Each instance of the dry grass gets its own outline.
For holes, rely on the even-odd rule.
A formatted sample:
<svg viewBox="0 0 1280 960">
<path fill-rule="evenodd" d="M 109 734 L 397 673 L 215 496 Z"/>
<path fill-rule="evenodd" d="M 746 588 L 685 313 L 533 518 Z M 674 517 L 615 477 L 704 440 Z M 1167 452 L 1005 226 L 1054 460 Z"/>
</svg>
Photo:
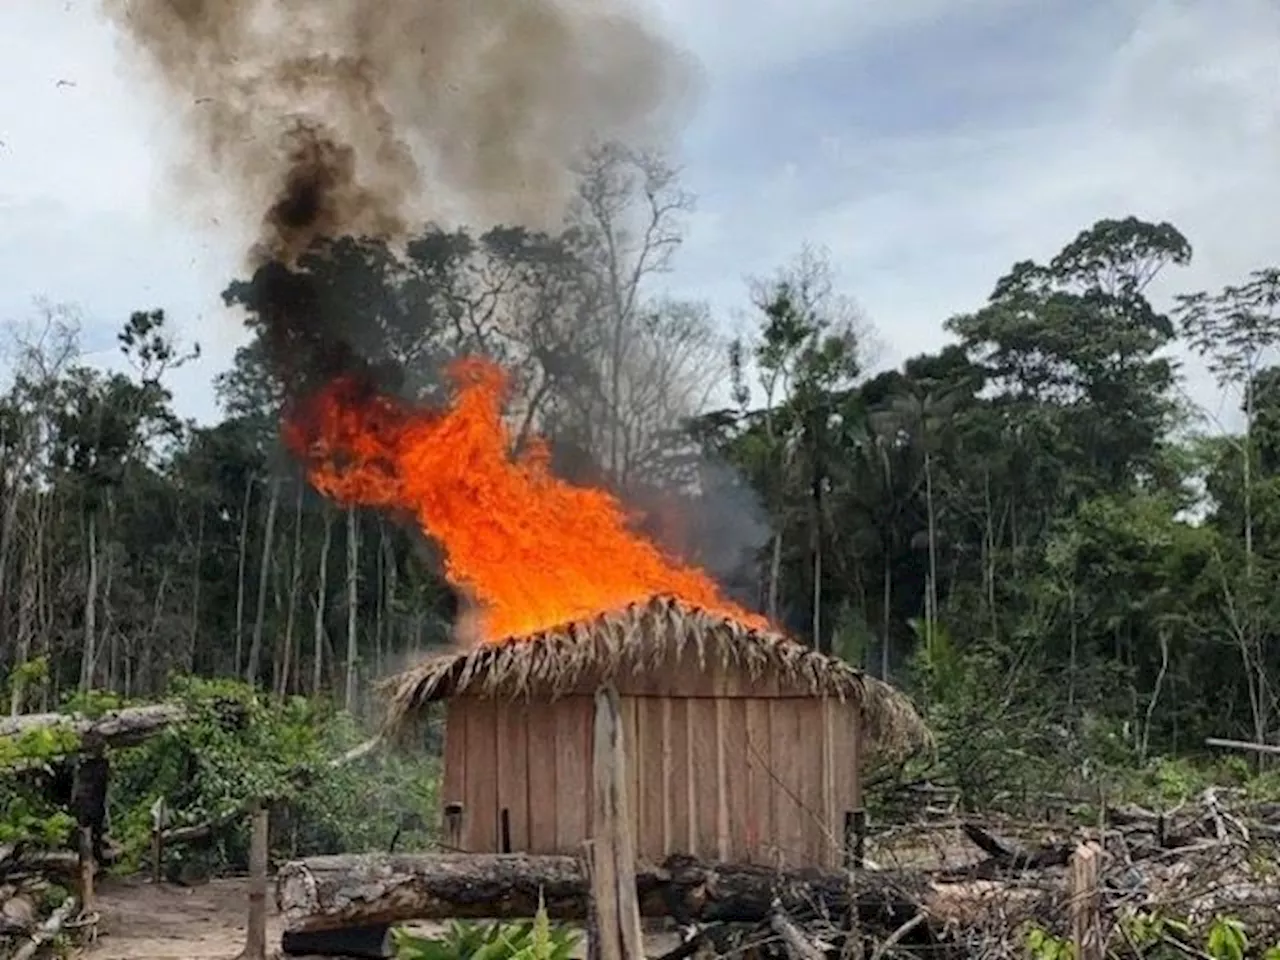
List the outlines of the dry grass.
<svg viewBox="0 0 1280 960">
<path fill-rule="evenodd" d="M 756 681 L 766 676 L 794 695 L 852 700 L 861 704 L 867 732 L 879 753 L 899 754 L 932 744 L 932 738 L 912 703 L 899 691 L 838 659 L 823 655 L 780 634 L 754 630 L 734 621 L 664 596 L 540 633 L 430 658 L 385 683 L 391 701 L 386 726 L 392 735 L 412 725 L 431 703 L 462 694 L 505 699 L 554 699 L 587 684 L 605 683 L 658 670 L 664 663 L 692 652 L 702 670 L 714 659 Z"/>
</svg>

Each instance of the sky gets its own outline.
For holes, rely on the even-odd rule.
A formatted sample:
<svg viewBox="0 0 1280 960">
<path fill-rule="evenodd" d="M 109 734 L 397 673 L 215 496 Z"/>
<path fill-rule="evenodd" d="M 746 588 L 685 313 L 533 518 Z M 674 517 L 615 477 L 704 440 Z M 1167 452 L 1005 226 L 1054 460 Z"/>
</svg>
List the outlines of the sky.
<svg viewBox="0 0 1280 960">
<path fill-rule="evenodd" d="M 885 366 L 946 343 L 945 318 L 980 307 L 997 279 L 1017 260 L 1046 260 L 1097 218 L 1133 215 L 1175 223 L 1194 245 L 1193 264 L 1168 271 L 1154 292 L 1159 303 L 1179 291 L 1220 288 L 1280 259 L 1280 3 L 1270 0 L 634 0 L 648 6 L 672 38 L 700 63 L 699 92 L 674 157 L 698 202 L 667 291 L 706 300 L 727 327 L 745 304 L 746 276 L 770 273 L 809 243 L 827 248 L 846 291 L 877 328 Z M 90 0 L 3 0 L 0 17 L 0 320 L 31 320 L 43 302 L 72 306 L 82 318 L 84 348 L 97 362 L 114 363 L 114 334 L 132 309 L 163 307 L 204 353 L 174 387 L 180 413 L 206 420 L 217 416 L 212 382 L 244 335 L 218 297 L 242 262 L 245 233 L 213 216 L 176 215 L 165 168 L 176 146 L 161 103 L 129 73 L 124 51 Z M 1221 395 L 1201 366 L 1188 361 L 1188 392 L 1216 423 L 1234 421 L 1234 401 Z"/>
</svg>

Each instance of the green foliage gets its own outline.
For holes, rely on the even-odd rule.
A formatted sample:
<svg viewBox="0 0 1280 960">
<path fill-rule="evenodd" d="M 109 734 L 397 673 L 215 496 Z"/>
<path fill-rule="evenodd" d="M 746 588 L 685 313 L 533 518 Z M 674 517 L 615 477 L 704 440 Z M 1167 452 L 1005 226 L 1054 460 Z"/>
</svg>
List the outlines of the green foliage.
<svg viewBox="0 0 1280 960">
<path fill-rule="evenodd" d="M 0 737 L 0 843 L 16 843 L 46 848 L 59 846 L 68 841 L 75 821 L 63 811 L 53 806 L 40 788 L 41 775 L 49 772 L 49 763 L 76 749 L 80 740 L 73 730 L 56 726 L 35 728 L 16 736 Z"/>
<path fill-rule="evenodd" d="M 186 704 L 190 719 L 140 747 L 118 754 L 112 786 L 113 829 L 125 847 L 128 864 L 136 866 L 148 852 L 153 803 L 163 797 L 173 826 L 225 821 L 208 843 L 170 850 L 171 868 L 180 870 L 184 856 L 197 858 L 202 872 L 246 865 L 248 828 L 242 813 L 255 798 L 273 803 L 273 835 L 280 854 L 290 856 L 384 849 L 399 824 L 407 820 L 418 827 L 401 836 L 401 847 L 427 843 L 426 824 L 434 822 L 437 770 L 434 758 L 381 754 L 335 769 L 330 762 L 362 739 L 351 717 L 297 697 L 278 704 L 238 681 L 210 681 L 186 678 L 174 682 L 174 693 Z"/>
<path fill-rule="evenodd" d="M 49 665 L 47 657 L 37 657 L 15 666 L 0 690 L 1 691 L 17 698 L 20 702 L 33 691 L 44 686 L 49 678 Z"/>
<path fill-rule="evenodd" d="M 351 316 L 370 316 L 372 335 L 354 346 L 403 396 L 437 402 L 442 364 L 480 349 L 511 369 L 513 427 L 545 430 L 554 469 L 618 493 L 643 529 L 675 530 L 665 547 L 709 568 L 794 635 L 910 690 L 938 736 L 938 756 L 915 760 L 904 773 L 957 787 L 966 806 L 1027 803 L 1041 792 L 1167 807 L 1215 782 L 1263 792 L 1276 782 L 1255 757 L 1205 758 L 1205 736 L 1271 737 L 1280 720 L 1280 368 L 1265 365 L 1280 340 L 1280 270 L 1265 267 L 1220 290 L 1178 296 L 1169 315 L 1148 294 L 1192 259 L 1191 243 L 1172 225 L 1119 215 L 1086 226 L 1047 259 L 1010 263 L 975 310 L 946 321 L 951 343 L 868 377 L 870 331 L 835 283 L 835 266 L 811 249 L 749 291 L 754 324 L 715 366 L 692 310 L 658 303 L 613 282 L 665 262 L 680 233 L 665 223 L 648 260 L 610 226 L 641 222 L 614 187 L 645 205 L 674 185 L 656 169 L 624 163 L 591 181 L 606 215 L 591 221 L 589 189 L 569 230 L 554 236 L 501 226 L 482 232 L 427 226 L 397 251 L 375 240 L 339 238 L 311 250 L 292 270 L 273 263 L 227 285 L 224 300 L 245 310 L 251 337 L 217 387 L 227 417 L 210 427 L 180 422 L 164 375 L 196 354 L 177 346 L 162 310 L 131 314 L 118 339 L 129 369 L 111 373 L 81 365 L 72 323 L 57 321 L 20 351 L 0 397 L 3 663 L 12 703 L 48 710 L 81 685 L 158 698 L 174 675 L 247 676 L 270 697 L 237 684 L 184 681 L 173 688 L 194 706 L 191 723 L 114 760 L 113 825 L 135 864 L 145 851 L 152 800 L 167 795 L 175 826 L 228 816 L 255 795 L 275 799 L 274 835 L 285 853 L 381 847 L 402 823 L 401 843 L 424 843 L 436 793 L 433 759 L 379 756 L 335 772 L 326 762 L 360 737 L 355 722 L 324 704 L 345 682 L 348 628 L 357 690 L 449 639 L 458 601 L 413 527 L 357 510 L 347 522 L 278 457 L 281 404 L 304 383 L 279 367 L 281 353 L 309 372 L 310 338 L 272 340 L 262 293 L 298 297 L 317 332 L 344 329 Z M 1180 340 L 1205 357 L 1222 384 L 1240 392 L 1243 430 L 1196 437 L 1173 356 Z M 46 842 L 63 828 L 28 790 L 1 784 L 12 833 Z M 234 817 L 203 855 L 215 866 L 242 862 L 245 836 Z M 59 745 L 0 743 L 0 767 L 44 762 Z M 721 368 L 729 372 L 730 409 L 695 409 Z M 94 691 L 64 701 L 92 716 L 122 702 Z M 724 515 L 763 534 L 721 536 L 705 518 Z M 86 611 L 97 613 L 93 670 L 84 670 Z M 622 239 L 629 262 L 611 261 L 610 241 Z M 249 671 L 245 646 L 269 637 Z"/>
<path fill-rule="evenodd" d="M 1206 939 L 1205 948 L 1207 953 L 1216 960 L 1243 960 L 1249 945 L 1244 926 L 1240 921 L 1229 917 L 1218 916 L 1213 920 Z"/>
<path fill-rule="evenodd" d="M 1202 932 L 1203 950 L 1196 950 L 1197 932 L 1184 920 L 1157 912 L 1135 911 L 1119 916 L 1108 956 L 1134 956 L 1156 960 L 1169 960 L 1190 956 L 1202 956 L 1212 960 L 1243 960 L 1252 953 L 1245 925 L 1238 918 L 1216 915 Z M 1024 939 L 1028 953 L 1033 960 L 1072 960 L 1075 955 L 1074 943 L 1034 923 L 1027 926 Z M 1273 946 L 1257 955 L 1266 960 L 1276 960 L 1280 955 L 1280 946 Z"/>
<path fill-rule="evenodd" d="M 452 922 L 444 935 L 433 938 L 419 937 L 402 928 L 396 929 L 393 934 L 397 960 L 570 960 L 581 936 L 571 928 L 551 925 L 545 906 L 541 901 L 534 920 L 529 922 L 484 924 Z"/>
<path fill-rule="evenodd" d="M 87 691 L 75 691 L 64 698 L 60 709 L 63 713 L 80 715 L 90 719 L 98 719 L 110 712 L 129 705 L 124 698 L 110 691 L 96 689 Z"/>
<path fill-rule="evenodd" d="M 1037 925 L 1031 925 L 1027 931 L 1025 937 L 1026 946 L 1032 960 L 1072 960 L 1075 956 L 1074 944 L 1068 940 L 1057 937 Z"/>
</svg>

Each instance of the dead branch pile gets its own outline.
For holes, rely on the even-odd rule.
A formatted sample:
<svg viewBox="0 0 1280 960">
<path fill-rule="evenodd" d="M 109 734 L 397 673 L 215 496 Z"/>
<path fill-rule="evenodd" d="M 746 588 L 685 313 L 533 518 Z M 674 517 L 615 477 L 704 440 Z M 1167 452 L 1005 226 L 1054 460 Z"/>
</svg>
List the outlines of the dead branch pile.
<svg viewBox="0 0 1280 960">
<path fill-rule="evenodd" d="M 934 900 L 922 910 L 936 936 L 968 957 L 1026 957 L 1028 936 L 1033 929 L 1070 941 L 1072 925 L 1068 866 L 1074 853 L 1086 842 L 1098 843 L 1102 852 L 1097 914 L 1108 950 L 1119 956 L 1142 957 L 1161 947 L 1186 956 L 1202 956 L 1208 930 L 1218 919 L 1233 919 L 1243 924 L 1250 942 L 1262 949 L 1280 942 L 1280 802 L 1250 802 L 1241 791 L 1211 789 L 1164 812 L 1129 806 L 1108 810 L 1103 826 L 1071 829 L 980 823 L 971 818 L 881 838 L 872 854 L 879 862 L 904 869 L 903 857 L 931 878 Z M 1186 930 L 1161 922 L 1169 920 L 1186 924 Z"/>
<path fill-rule="evenodd" d="M 1250 941 L 1264 949 L 1280 941 L 1280 804 L 1252 804 L 1224 791 L 1212 791 L 1164 813 L 1133 807 L 1114 810 L 1106 826 L 1045 829 L 965 820 L 922 828 L 924 832 L 882 834 L 868 851 L 877 868 L 854 872 L 774 869 L 699 862 L 676 856 L 660 865 L 637 865 L 638 908 L 645 917 L 672 916 L 684 931 L 683 942 L 661 960 L 749 953 L 798 960 L 853 958 L 884 960 L 894 956 L 1024 958 L 1033 932 L 1065 942 L 1091 938 L 1102 943 L 1109 956 L 1143 958 L 1160 948 L 1191 957 L 1203 956 L 1207 931 L 1219 917 L 1243 922 Z M 319 934 L 439 917 L 510 918 L 529 916 L 539 901 L 559 920 L 578 921 L 589 911 L 587 873 L 575 857 L 508 855 L 381 855 L 310 858 L 281 867 L 277 897 L 286 925 L 286 953 L 291 935 L 312 941 Z M 921 854 L 927 840 L 947 842 L 933 863 Z M 1186 927 L 1158 924 L 1159 917 L 1184 922 Z M 1077 952 L 1083 960 L 1104 954 Z"/>
<path fill-rule="evenodd" d="M 83 912 L 77 913 L 76 897 L 67 897 L 51 912 L 46 908 L 53 885 L 72 886 L 80 868 L 79 859 L 74 853 L 58 851 L 25 851 L 20 845 L 4 844 L 0 846 L 0 955 L 12 957 L 33 957 L 39 948 L 73 926 L 80 927 L 92 924 L 97 918 Z"/>
<path fill-rule="evenodd" d="M 1217 920 L 1239 920 L 1257 956 L 1280 941 L 1280 803 L 1248 803 L 1241 794 L 1211 790 L 1166 812 L 1130 807 L 1112 810 L 1105 826 L 1049 831 L 1043 826 L 983 825 L 970 818 L 913 834 L 908 827 L 876 844 L 873 859 L 892 870 L 869 870 L 851 878 L 860 891 L 882 887 L 881 877 L 913 875 L 925 882 L 897 888 L 892 915 L 860 910 L 857 917 L 836 912 L 816 897 L 809 904 L 775 901 L 770 917 L 730 930 L 714 923 L 690 927 L 682 945 L 662 960 L 677 960 L 710 950 L 726 956 L 751 949 L 792 960 L 859 957 L 880 960 L 895 956 L 1026 958 L 1034 931 L 1068 944 L 1090 925 L 1101 943 L 1073 955 L 1136 958 L 1163 956 L 1205 957 L 1208 932 Z M 1095 845 L 1101 869 L 1087 912 L 1074 905 L 1070 866 L 1078 850 Z M 923 848 L 928 841 L 941 842 L 933 864 L 921 864 Z M 853 902 L 868 902 L 862 892 Z M 914 897 L 912 910 L 903 902 Z"/>
</svg>

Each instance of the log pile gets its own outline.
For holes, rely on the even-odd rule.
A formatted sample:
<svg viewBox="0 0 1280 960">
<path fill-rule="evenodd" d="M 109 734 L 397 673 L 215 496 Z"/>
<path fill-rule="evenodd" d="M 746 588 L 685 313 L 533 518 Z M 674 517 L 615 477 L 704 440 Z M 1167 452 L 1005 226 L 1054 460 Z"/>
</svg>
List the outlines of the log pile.
<svg viewBox="0 0 1280 960">
<path fill-rule="evenodd" d="M 0 844 L 0 956 L 35 956 L 35 951 L 78 919 L 76 897 L 67 898 L 47 916 L 41 916 L 41 909 L 54 885 L 75 888 L 79 882 L 83 867 L 77 854 L 59 851 L 26 851 L 20 845 Z"/>
<path fill-rule="evenodd" d="M 400 923 L 413 920 L 525 918 L 536 913 L 540 895 L 552 919 L 581 922 L 588 917 L 590 881 L 581 859 L 568 856 L 505 854 L 372 854 L 316 857 L 284 864 L 277 873 L 277 902 L 288 930 L 313 930 Z M 834 916 L 846 913 L 852 903 L 848 878 L 842 872 L 813 870 L 777 871 L 763 866 L 711 864 L 676 856 L 657 866 L 639 864 L 635 880 L 642 917 L 672 917 L 681 923 L 753 923 L 769 920 L 777 907 L 793 913 L 816 909 Z M 907 919 L 928 896 L 928 882 L 912 873 L 866 873 L 856 897 L 860 914 Z"/>
<path fill-rule="evenodd" d="M 1088 956 L 1140 913 L 1175 916 L 1203 929 L 1218 916 L 1234 916 L 1248 925 L 1253 942 L 1280 943 L 1280 888 L 1269 873 L 1280 861 L 1280 804 L 1249 804 L 1212 790 L 1172 811 L 1117 808 L 1106 827 L 1081 828 L 1039 843 L 1015 843 L 1000 829 L 966 820 L 950 828 L 974 854 L 966 864 L 843 872 L 812 870 L 777 871 L 759 866 L 712 864 L 681 857 L 637 867 L 636 886 L 642 916 L 672 918 L 689 932 L 682 946 L 664 960 L 680 960 L 711 948 L 722 953 L 756 942 L 770 942 L 793 960 L 815 960 L 861 949 L 864 956 L 929 947 L 933 956 L 1023 956 L 1029 923 L 1067 940 L 1083 936 Z M 535 913 L 540 893 L 553 919 L 582 923 L 590 908 L 590 881 L 580 859 L 554 856 L 441 854 L 319 857 L 285 864 L 278 873 L 277 900 L 288 932 L 302 942 L 328 930 L 376 930 L 411 920 L 524 918 Z M 1086 898 L 1070 896 L 1070 884 L 1086 882 L 1091 886 Z M 892 852 L 876 849 L 872 859 L 888 864 Z M 859 944 L 847 944 L 849 930 L 857 929 Z"/>
</svg>

